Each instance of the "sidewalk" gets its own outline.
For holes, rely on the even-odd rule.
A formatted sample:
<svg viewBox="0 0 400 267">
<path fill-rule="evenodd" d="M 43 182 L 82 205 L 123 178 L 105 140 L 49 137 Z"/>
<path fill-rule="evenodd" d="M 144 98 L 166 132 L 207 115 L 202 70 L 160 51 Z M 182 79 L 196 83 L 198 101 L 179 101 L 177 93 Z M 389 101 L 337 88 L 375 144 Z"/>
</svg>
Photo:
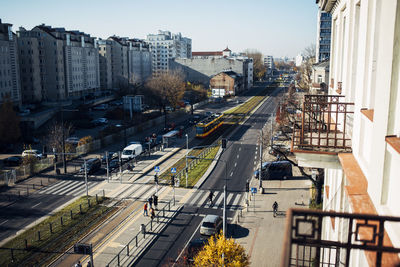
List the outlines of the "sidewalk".
<svg viewBox="0 0 400 267">
<path fill-rule="evenodd" d="M 238 213 L 235 219 L 234 232 L 233 236 L 237 242 L 243 246 L 250 258 L 250 266 L 266 266 L 271 267 L 280 265 L 286 219 L 286 211 L 290 208 L 307 208 L 310 196 L 310 192 L 311 182 L 307 180 L 263 181 L 264 194 L 260 194 L 258 188 L 258 180 L 253 179 L 250 184 L 250 187 L 257 187 L 257 194 L 251 197 L 248 208 L 243 203 L 243 208 L 242 214 Z M 278 204 L 278 212 L 276 217 L 273 217 L 272 206 L 275 200 Z"/>
</svg>

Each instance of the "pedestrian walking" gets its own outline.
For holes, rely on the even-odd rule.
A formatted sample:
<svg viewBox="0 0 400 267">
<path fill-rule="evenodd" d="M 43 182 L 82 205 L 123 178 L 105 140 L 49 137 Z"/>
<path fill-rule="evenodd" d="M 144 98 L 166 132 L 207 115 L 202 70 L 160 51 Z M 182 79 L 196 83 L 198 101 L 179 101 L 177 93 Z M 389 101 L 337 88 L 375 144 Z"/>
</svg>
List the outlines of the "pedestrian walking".
<svg viewBox="0 0 400 267">
<path fill-rule="evenodd" d="M 144 216 L 148 216 L 148 206 L 147 202 L 144 204 L 143 211 Z"/>
<path fill-rule="evenodd" d="M 153 201 L 155 209 L 157 210 L 158 202 L 158 197 L 155 193 L 153 196 Z"/>
<path fill-rule="evenodd" d="M 152 208 L 153 200 L 153 198 L 151 197 L 148 198 L 149 207 Z"/>
<path fill-rule="evenodd" d="M 82 266 L 79 260 L 78 263 L 75 264 L 74 267 L 82 267 Z"/>
<path fill-rule="evenodd" d="M 209 195 L 210 207 L 212 205 L 213 201 L 213 197 L 214 195 L 212 191 L 210 191 Z"/>
<path fill-rule="evenodd" d="M 155 212 L 153 208 L 150 209 L 150 215 L 152 221 L 155 217 Z"/>
<path fill-rule="evenodd" d="M 88 261 L 87 266 L 88 267 L 92 267 L 92 265 L 91 261 Z"/>
</svg>

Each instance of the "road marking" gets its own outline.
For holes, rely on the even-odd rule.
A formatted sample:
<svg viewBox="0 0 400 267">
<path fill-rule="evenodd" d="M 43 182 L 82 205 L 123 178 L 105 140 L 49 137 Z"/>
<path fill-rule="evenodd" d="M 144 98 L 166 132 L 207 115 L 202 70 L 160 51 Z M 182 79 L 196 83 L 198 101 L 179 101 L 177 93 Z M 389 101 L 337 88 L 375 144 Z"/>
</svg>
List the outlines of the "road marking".
<svg viewBox="0 0 400 267">
<path fill-rule="evenodd" d="M 179 259 L 182 255 L 182 254 L 186 249 L 189 243 L 193 238 L 195 234 L 196 234 L 200 227 L 202 223 L 202 220 L 196 229 L 193 233 L 192 235 L 185 245 L 181 252 L 175 260 L 174 264 L 171 266 L 174 267 L 176 263 L 177 263 Z"/>
<path fill-rule="evenodd" d="M 240 196 L 242 195 L 238 194 L 237 194 L 234 201 L 233 200 L 232 206 L 236 206 L 238 203 L 240 199 Z"/>
<path fill-rule="evenodd" d="M 241 147 L 239 147 L 239 151 L 241 151 Z"/>
<path fill-rule="evenodd" d="M 197 200 L 203 193 L 202 191 L 196 191 L 198 192 L 194 192 L 192 195 L 192 197 L 195 193 L 195 195 L 190 202 L 189 202 L 186 204 L 193 205 Z"/>
<path fill-rule="evenodd" d="M 224 193 L 221 193 L 217 201 L 215 201 L 215 205 L 214 203 L 212 208 L 214 209 L 218 209 L 219 205 L 220 206 L 223 199 Z"/>
<path fill-rule="evenodd" d="M 230 176 L 233 176 L 233 172 L 231 172 Z"/>
<path fill-rule="evenodd" d="M 41 202 L 40 202 L 35 205 L 31 207 L 34 208 L 41 204 Z"/>
<path fill-rule="evenodd" d="M 7 220 L 6 220 L 1 223 L 0 224 L 1 225 L 2 225 L 7 222 L 9 221 Z"/>
<path fill-rule="evenodd" d="M 236 168 L 237 164 L 236 161 L 234 165 Z"/>
<path fill-rule="evenodd" d="M 238 153 L 237 158 L 239 158 L 239 154 Z"/>
</svg>

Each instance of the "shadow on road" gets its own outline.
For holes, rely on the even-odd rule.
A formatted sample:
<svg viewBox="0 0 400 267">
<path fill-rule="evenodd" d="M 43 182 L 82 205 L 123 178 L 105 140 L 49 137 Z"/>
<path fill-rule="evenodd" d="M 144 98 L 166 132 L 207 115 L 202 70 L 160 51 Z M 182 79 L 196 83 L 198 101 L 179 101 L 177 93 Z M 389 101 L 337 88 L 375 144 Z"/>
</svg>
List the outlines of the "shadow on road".
<svg viewBox="0 0 400 267">
<path fill-rule="evenodd" d="M 249 231 L 248 229 L 241 226 L 237 224 L 229 224 L 228 227 L 229 231 L 228 233 L 229 237 L 234 238 L 241 238 L 245 237 L 249 235 Z"/>
</svg>

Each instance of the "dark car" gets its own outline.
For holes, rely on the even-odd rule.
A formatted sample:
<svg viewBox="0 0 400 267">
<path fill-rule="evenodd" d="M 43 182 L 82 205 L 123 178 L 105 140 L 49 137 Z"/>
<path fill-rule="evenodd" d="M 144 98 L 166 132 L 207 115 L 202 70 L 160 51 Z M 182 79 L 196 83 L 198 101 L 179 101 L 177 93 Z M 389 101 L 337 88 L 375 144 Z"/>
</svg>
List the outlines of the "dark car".
<svg viewBox="0 0 400 267">
<path fill-rule="evenodd" d="M 102 164 L 106 164 L 107 162 L 107 158 L 109 163 L 110 163 L 112 159 L 116 158 L 117 156 L 118 158 L 118 154 L 114 152 L 108 152 L 108 154 L 103 155 L 102 159 L 101 160 Z"/>
<path fill-rule="evenodd" d="M 96 158 L 91 158 L 86 160 L 86 168 L 87 174 L 92 174 L 99 170 L 101 167 L 101 163 L 100 159 Z M 85 164 L 83 164 L 80 170 L 80 173 L 85 173 Z"/>
<path fill-rule="evenodd" d="M 20 156 L 13 156 L 3 159 L 3 164 L 6 166 L 19 166 L 22 162 L 22 157 Z"/>
<path fill-rule="evenodd" d="M 114 159 L 110 161 L 109 164 L 109 170 L 111 171 L 120 167 L 119 166 L 120 163 L 118 159 Z"/>
<path fill-rule="evenodd" d="M 194 260 L 194 258 L 200 250 L 202 250 L 205 245 L 206 245 L 207 241 L 206 239 L 195 239 L 189 242 L 186 252 L 186 255 L 184 256 L 185 262 L 188 265 L 193 264 Z"/>
<path fill-rule="evenodd" d="M 284 161 L 276 161 L 264 162 L 262 165 L 262 172 L 261 179 L 264 180 L 280 180 L 289 178 L 293 176 L 292 171 L 292 166 L 290 162 L 288 161 L 282 160 Z M 255 171 L 255 176 L 258 180 L 259 178 L 259 169 Z"/>
</svg>

